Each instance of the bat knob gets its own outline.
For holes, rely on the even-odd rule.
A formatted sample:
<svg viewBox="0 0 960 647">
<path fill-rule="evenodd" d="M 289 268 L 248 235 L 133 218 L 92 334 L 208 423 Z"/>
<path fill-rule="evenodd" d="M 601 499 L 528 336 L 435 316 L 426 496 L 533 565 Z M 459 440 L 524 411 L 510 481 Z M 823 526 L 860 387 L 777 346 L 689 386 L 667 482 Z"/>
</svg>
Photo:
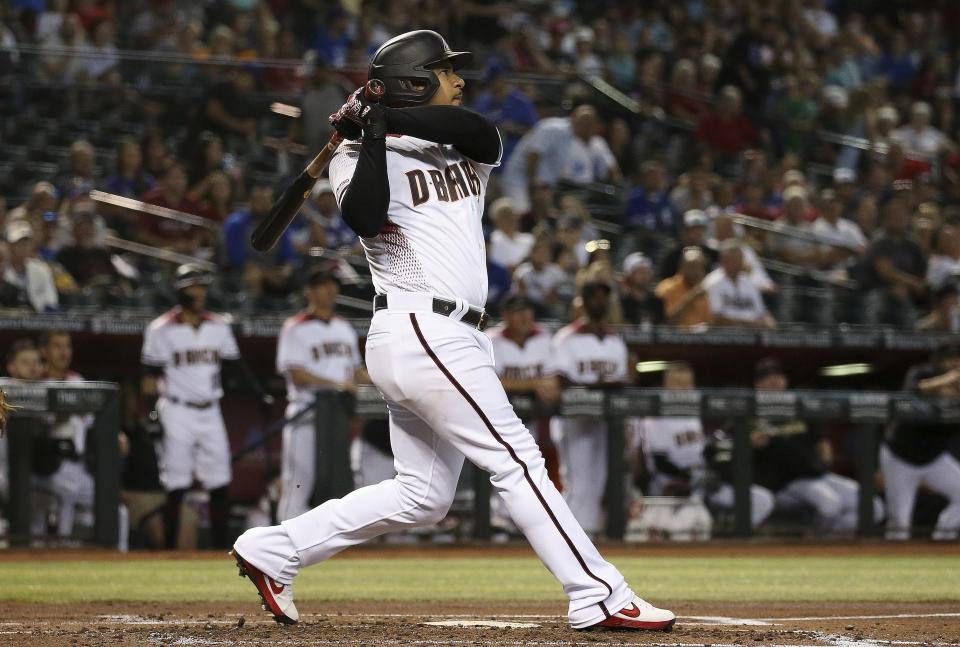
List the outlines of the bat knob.
<svg viewBox="0 0 960 647">
<path fill-rule="evenodd" d="M 380 101 L 385 94 L 386 90 L 385 84 L 379 79 L 371 79 L 366 83 L 365 94 L 367 99 Z"/>
</svg>

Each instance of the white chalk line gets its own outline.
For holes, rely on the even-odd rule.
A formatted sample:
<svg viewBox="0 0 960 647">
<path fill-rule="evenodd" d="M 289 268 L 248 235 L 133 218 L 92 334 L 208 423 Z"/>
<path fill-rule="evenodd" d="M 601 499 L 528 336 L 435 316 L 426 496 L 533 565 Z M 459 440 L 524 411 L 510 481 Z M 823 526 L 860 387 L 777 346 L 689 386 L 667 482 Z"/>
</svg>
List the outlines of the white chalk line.
<svg viewBox="0 0 960 647">
<path fill-rule="evenodd" d="M 889 619 L 914 619 L 948 617 L 960 617 L 960 613 L 948 613 L 899 614 L 867 615 L 831 616 L 778 617 L 772 618 L 760 618 L 756 620 L 775 622 L 784 622 L 789 621 L 793 622 L 806 621 L 852 620 Z"/>
</svg>

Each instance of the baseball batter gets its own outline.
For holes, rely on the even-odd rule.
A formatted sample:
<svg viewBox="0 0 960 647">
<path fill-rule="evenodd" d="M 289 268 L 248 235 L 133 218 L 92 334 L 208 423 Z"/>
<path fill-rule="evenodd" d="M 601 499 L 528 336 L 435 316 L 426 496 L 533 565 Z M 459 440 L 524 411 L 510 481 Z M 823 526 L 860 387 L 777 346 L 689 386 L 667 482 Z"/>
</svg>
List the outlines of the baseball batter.
<svg viewBox="0 0 960 647">
<path fill-rule="evenodd" d="M 611 288 L 608 284 L 600 282 L 588 282 L 581 287 L 585 316 L 555 333 L 553 351 L 557 372 L 565 384 L 596 387 L 623 385 L 627 379 L 628 351 L 623 339 L 606 324 Z M 586 532 L 597 535 L 602 529 L 602 501 L 607 478 L 607 429 L 604 420 L 586 416 L 555 418 L 552 422 L 552 433 L 559 450 L 561 479 L 564 485 L 564 495 L 575 517 Z"/>
<path fill-rule="evenodd" d="M 352 142 L 342 145 L 330 163 L 331 182 L 346 222 L 361 236 L 377 293 L 366 348 L 366 368 L 387 403 L 397 477 L 330 501 L 281 525 L 247 530 L 233 547 L 241 574 L 250 577 L 276 621 L 295 624 L 299 617 L 293 598 L 293 580 L 302 569 L 325 560 L 344 549 L 387 532 L 437 523 L 450 507 L 465 456 L 491 474 L 491 484 L 505 502 L 511 516 L 569 597 L 569 622 L 575 628 L 670 629 L 675 622 L 674 613 L 656 608 L 634 595 L 617 569 L 601 557 L 548 477 L 537 444 L 512 409 L 495 370 L 490 339 L 482 332 L 487 285 L 481 221 L 486 183 L 501 154 L 500 134 L 488 119 L 461 107 L 464 82 L 456 71 L 471 59 L 469 52 L 452 52 L 439 34 L 417 30 L 389 40 L 374 55 L 368 74 L 386 85 L 385 105 L 369 105 L 358 89 L 331 120 Z"/>
<path fill-rule="evenodd" d="M 316 391 L 326 389 L 353 390 L 360 361 L 357 334 L 348 321 L 334 315 L 335 299 L 339 292 L 339 281 L 331 270 L 321 266 L 311 270 L 304 291 L 308 303 L 306 310 L 290 318 L 285 322 L 278 340 L 277 371 L 286 377 L 288 406 L 285 415 L 289 419 L 312 404 Z M 281 474 L 282 490 L 278 508 L 278 518 L 285 521 L 308 511 L 314 487 L 316 440 L 314 419 L 307 415 L 284 427 Z"/>
<path fill-rule="evenodd" d="M 910 539 L 912 515 L 918 489 L 922 485 L 948 498 L 948 505 L 940 512 L 932 536 L 934 540 L 955 541 L 960 533 L 960 462 L 952 451 L 960 450 L 960 431 L 955 423 L 942 424 L 928 423 L 895 423 L 888 431 L 886 441 L 880 451 L 880 466 L 883 471 L 888 512 L 886 538 L 896 540 Z M 905 381 L 905 389 L 929 397 L 936 397 L 955 402 L 960 396 L 960 346 L 953 344 L 939 349 L 931 363 L 915 367 L 909 372 Z"/>
<path fill-rule="evenodd" d="M 246 366 L 242 364 L 236 340 L 227 319 L 205 310 L 207 288 L 213 277 L 197 265 L 186 264 L 178 267 L 175 284 L 180 304 L 151 322 L 145 331 L 141 359 L 144 369 L 142 392 L 148 408 L 156 411 L 163 433 L 160 455 L 160 481 L 167 493 L 167 503 L 164 510 L 164 529 L 167 548 L 175 548 L 179 532 L 180 510 L 185 495 L 196 479 L 208 492 L 212 540 L 215 546 L 227 545 L 228 489 L 231 480 L 230 447 L 219 404 L 223 391 L 221 384 L 221 362 L 234 362 L 252 391 L 265 396 Z"/>
</svg>

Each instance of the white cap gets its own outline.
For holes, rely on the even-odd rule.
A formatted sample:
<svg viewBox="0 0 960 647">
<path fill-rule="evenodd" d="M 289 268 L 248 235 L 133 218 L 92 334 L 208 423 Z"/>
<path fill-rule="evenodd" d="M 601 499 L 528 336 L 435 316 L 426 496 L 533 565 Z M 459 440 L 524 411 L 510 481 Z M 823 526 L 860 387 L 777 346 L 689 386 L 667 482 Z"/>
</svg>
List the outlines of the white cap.
<svg viewBox="0 0 960 647">
<path fill-rule="evenodd" d="M 822 93 L 822 97 L 825 102 L 838 109 L 846 109 L 849 104 L 849 94 L 847 90 L 840 86 L 831 85 L 823 88 Z"/>
<path fill-rule="evenodd" d="M 7 225 L 6 238 L 9 243 L 15 243 L 25 238 L 33 238 L 33 232 L 31 224 L 25 220 L 17 219 Z"/>
<path fill-rule="evenodd" d="M 650 258 L 641 252 L 633 252 L 625 258 L 622 264 L 622 274 L 629 275 L 636 269 L 640 267 L 652 267 L 652 262 Z"/>
<path fill-rule="evenodd" d="M 844 184 L 856 182 L 856 174 L 854 170 L 847 167 L 839 167 L 834 169 L 833 174 L 833 180 L 834 184 Z"/>
<path fill-rule="evenodd" d="M 686 228 L 701 226 L 706 227 L 710 220 L 704 211 L 697 209 L 693 209 L 685 212 L 683 218 L 683 223 Z"/>
<path fill-rule="evenodd" d="M 784 190 L 782 198 L 785 203 L 795 198 L 799 198 L 805 201 L 807 198 L 807 191 L 804 187 L 793 185 Z"/>
<path fill-rule="evenodd" d="M 879 108 L 876 113 L 877 120 L 881 120 L 890 121 L 894 123 L 899 123 L 899 115 L 897 110 L 892 106 L 886 105 Z"/>
</svg>

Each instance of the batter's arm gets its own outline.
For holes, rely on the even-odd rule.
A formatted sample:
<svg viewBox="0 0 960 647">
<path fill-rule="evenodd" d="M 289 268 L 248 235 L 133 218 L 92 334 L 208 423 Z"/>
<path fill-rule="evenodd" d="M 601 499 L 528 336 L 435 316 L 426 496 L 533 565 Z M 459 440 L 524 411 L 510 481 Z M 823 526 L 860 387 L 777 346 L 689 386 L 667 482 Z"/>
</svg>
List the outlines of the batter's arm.
<svg viewBox="0 0 960 647">
<path fill-rule="evenodd" d="M 415 137 L 442 144 L 452 145 L 458 152 L 475 161 L 485 164 L 496 164 L 501 154 L 501 140 L 495 124 L 484 116 L 468 109 L 456 106 L 417 106 L 408 108 L 384 108 L 387 124 L 388 132 Z"/>
<path fill-rule="evenodd" d="M 387 173 L 385 138 L 369 138 L 365 136 L 361 145 L 356 167 L 350 183 L 341 201 L 341 214 L 344 220 L 358 236 L 367 238 L 376 236 L 383 228 L 386 222 L 390 198 L 390 191 Z"/>
</svg>

